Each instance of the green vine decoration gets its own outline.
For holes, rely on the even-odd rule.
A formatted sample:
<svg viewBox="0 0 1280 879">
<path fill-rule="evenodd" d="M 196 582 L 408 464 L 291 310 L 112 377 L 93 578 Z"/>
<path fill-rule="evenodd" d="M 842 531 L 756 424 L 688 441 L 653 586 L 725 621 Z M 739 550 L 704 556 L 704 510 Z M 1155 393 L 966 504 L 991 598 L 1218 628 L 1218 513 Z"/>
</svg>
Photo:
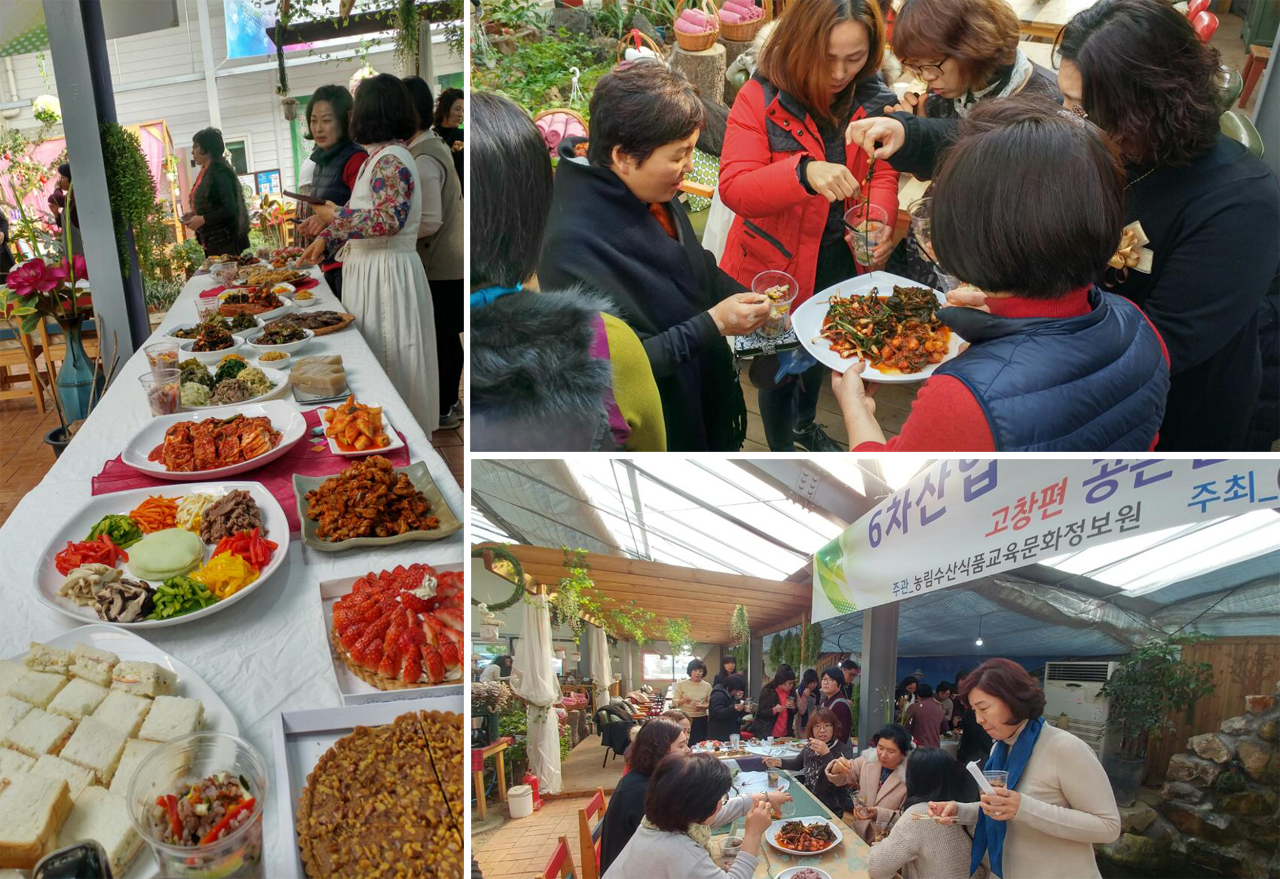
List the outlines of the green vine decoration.
<svg viewBox="0 0 1280 879">
<path fill-rule="evenodd" d="M 523 569 L 518 559 L 508 551 L 500 547 L 479 547 L 471 549 L 471 557 L 484 559 L 487 553 L 491 559 L 499 560 L 508 564 L 513 568 L 514 587 L 510 596 L 502 602 L 486 605 L 491 612 L 497 612 L 514 606 L 525 594 Z M 506 579 L 511 579 L 500 572 L 493 570 L 493 563 L 489 562 L 490 570 Z M 483 603 L 472 597 L 471 604 L 478 605 Z"/>
<path fill-rule="evenodd" d="M 668 619 L 666 629 L 666 633 L 671 655 L 676 656 L 691 652 L 695 644 L 692 635 L 692 624 L 688 617 Z"/>
<path fill-rule="evenodd" d="M 630 638 L 642 647 L 649 641 L 647 631 L 656 617 L 655 613 L 639 607 L 634 600 L 630 600 L 626 605 L 613 607 L 604 614 L 604 621 L 609 630 L 619 638 Z"/>
<path fill-rule="evenodd" d="M 139 230 L 147 223 L 155 208 L 155 183 L 142 151 L 138 136 L 115 123 L 104 122 L 99 125 L 104 166 L 122 272 L 127 278 L 130 268 L 130 253 L 127 247 L 125 231 Z M 137 238 L 139 265 L 152 265 L 160 260 L 151 249 L 150 235 Z"/>
<path fill-rule="evenodd" d="M 814 622 L 803 626 L 804 649 L 800 659 L 801 663 L 805 668 L 814 667 L 822 651 L 824 635 L 821 623 Z"/>
<path fill-rule="evenodd" d="M 395 50 L 396 57 L 403 63 L 410 64 L 416 72 L 418 64 L 421 17 L 415 5 L 415 0 L 400 0 L 396 7 Z"/>
<path fill-rule="evenodd" d="M 730 624 L 730 642 L 732 646 L 739 646 L 749 641 L 751 636 L 748 614 L 744 605 L 739 604 L 734 609 Z"/>
</svg>

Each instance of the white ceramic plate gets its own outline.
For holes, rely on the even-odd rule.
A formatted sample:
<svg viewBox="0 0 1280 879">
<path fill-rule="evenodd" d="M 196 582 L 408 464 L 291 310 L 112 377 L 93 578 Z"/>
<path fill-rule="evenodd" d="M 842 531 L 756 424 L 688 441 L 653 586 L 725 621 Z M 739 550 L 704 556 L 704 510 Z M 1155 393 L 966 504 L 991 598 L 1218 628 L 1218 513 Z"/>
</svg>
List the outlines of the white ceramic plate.
<svg viewBox="0 0 1280 879">
<path fill-rule="evenodd" d="M 197 324 L 181 324 L 174 327 L 166 334 L 161 338 L 174 342 L 180 346 L 193 340 L 189 338 L 183 338 L 172 334 L 179 330 L 185 330 L 194 329 Z M 234 335 L 239 335 L 241 336 L 247 332 L 253 332 L 253 329 L 239 329 L 232 331 Z M 255 317 L 258 327 L 261 327 L 262 323 Z"/>
<path fill-rule="evenodd" d="M 154 663 L 174 673 L 177 679 L 176 695 L 200 700 L 204 706 L 204 730 L 239 736 L 240 732 L 236 718 L 214 689 L 188 666 L 137 635 L 108 624 L 94 624 L 79 627 L 42 643 L 68 651 L 81 644 L 114 653 L 123 661 L 145 661 Z M 145 842 L 120 879 L 153 879 L 159 875 L 159 868 Z M 19 662 L 26 654 L 8 658 Z"/>
<path fill-rule="evenodd" d="M 827 311 L 828 300 L 834 296 L 864 295 L 875 287 L 882 299 L 891 296 L 895 285 L 914 287 L 924 286 L 908 279 L 881 270 L 850 279 L 819 292 L 796 309 L 792 318 L 797 337 L 808 352 L 821 363 L 838 372 L 842 373 L 858 362 L 857 358 L 845 359 L 831 349 L 829 344 L 820 334 Z M 884 372 L 867 364 L 862 374 L 864 379 L 881 383 L 915 383 L 926 379 L 942 364 L 929 364 L 917 373 L 903 374 L 891 371 Z M 942 362 L 947 362 L 956 356 L 963 340 L 952 331 L 948 353 Z M 945 293 L 933 290 L 941 305 L 946 305 Z"/>
<path fill-rule="evenodd" d="M 188 412 L 200 412 L 229 405 L 244 406 L 265 401 L 277 399 L 283 397 L 289 386 L 289 376 L 285 373 L 276 368 L 259 367 L 267 378 L 274 385 L 270 391 L 237 404 L 212 404 L 205 406 L 184 406 L 184 410 Z"/>
<path fill-rule="evenodd" d="M 289 545 L 289 524 L 279 503 L 259 482 L 224 481 L 215 483 L 187 483 L 159 489 L 152 487 L 101 495 L 90 499 L 55 531 L 42 553 L 34 575 L 37 598 L 43 604 L 80 623 L 103 623 L 92 607 L 79 605 L 57 593 L 65 578 L 55 567 L 55 555 L 69 543 L 84 541 L 93 525 L 109 514 L 127 514 L 147 498 L 156 494 L 173 498 L 203 492 L 222 496 L 238 488 L 248 491 L 259 507 L 267 537 L 279 545 L 269 562 L 255 581 L 229 597 L 197 611 L 163 620 L 147 620 L 131 623 L 105 623 L 130 629 L 148 629 L 177 625 L 214 614 L 261 588 L 284 561 Z M 214 546 L 206 543 L 203 562 L 208 562 Z M 121 566 L 129 578 L 127 562 Z"/>
<path fill-rule="evenodd" d="M 822 879 L 832 879 L 829 873 L 816 867 L 797 866 L 783 871 L 777 874 L 776 879 L 790 879 L 805 870 L 813 871 Z"/>
<path fill-rule="evenodd" d="M 793 818 L 785 818 L 774 821 L 769 827 L 765 834 L 765 838 L 772 847 L 779 851 L 789 855 L 800 857 L 817 857 L 837 847 L 843 839 L 843 835 L 839 827 L 828 819 L 821 816 L 798 816 Z M 836 841 L 823 850 L 816 852 L 799 852 L 780 845 L 774 840 L 782 825 L 794 821 L 799 821 L 806 825 L 820 823 L 827 825 L 833 831 Z"/>
<path fill-rule="evenodd" d="M 122 453 L 122 461 L 139 472 L 152 477 L 172 481 L 205 481 L 221 479 L 256 469 L 282 456 L 307 433 L 304 415 L 295 404 L 281 399 L 253 405 L 239 404 L 209 408 L 196 413 L 184 413 L 154 418 L 133 436 Z M 147 460 L 151 451 L 162 444 L 169 428 L 178 423 L 230 417 L 234 415 L 269 418 L 273 428 L 281 432 L 280 442 L 266 453 L 239 464 L 220 468 L 191 472 L 169 472 L 161 462 Z"/>
<path fill-rule="evenodd" d="M 762 794 L 777 791 L 785 792 L 790 786 L 790 780 L 786 777 L 780 775 L 776 787 L 770 788 L 767 781 L 767 772 L 761 771 L 759 772 L 740 772 L 733 780 L 734 791 L 738 794 L 749 793 L 753 794 L 758 793 Z"/>
<path fill-rule="evenodd" d="M 384 409 L 382 415 L 383 427 L 391 443 L 384 447 L 347 451 L 341 450 L 333 437 L 326 436 L 330 452 L 334 455 L 348 457 L 356 457 L 374 454 L 382 454 L 402 448 L 406 445 L 396 432 Z M 328 427 L 323 413 L 334 408 L 329 406 L 321 407 L 321 426 Z M 366 403 L 366 405 L 376 408 L 377 404 Z"/>
<path fill-rule="evenodd" d="M 229 354 L 238 353 L 245 343 L 244 337 L 238 334 L 233 334 L 235 344 L 231 347 L 215 351 L 203 352 L 192 351 L 192 346 L 199 340 L 188 340 L 179 344 L 179 362 L 192 358 L 207 366 L 217 364 Z"/>
<path fill-rule="evenodd" d="M 314 331 L 307 329 L 301 330 L 306 334 L 304 339 L 293 342 L 281 344 L 258 344 L 255 340 L 264 330 L 257 331 L 253 336 L 247 337 L 246 342 L 249 348 L 259 354 L 269 351 L 279 351 L 290 354 L 297 353 L 307 346 L 314 337 Z"/>
</svg>

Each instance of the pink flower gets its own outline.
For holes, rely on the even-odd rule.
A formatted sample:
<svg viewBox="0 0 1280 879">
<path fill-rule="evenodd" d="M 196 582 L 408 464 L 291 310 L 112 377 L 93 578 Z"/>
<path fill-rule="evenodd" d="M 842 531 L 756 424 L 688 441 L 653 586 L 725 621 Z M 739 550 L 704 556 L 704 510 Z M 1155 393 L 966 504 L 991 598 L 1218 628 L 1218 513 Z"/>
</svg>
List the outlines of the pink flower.
<svg viewBox="0 0 1280 879">
<path fill-rule="evenodd" d="M 58 285 L 61 279 L 57 270 L 47 266 L 42 259 L 34 258 L 24 263 L 10 272 L 7 277 L 7 285 L 17 296 L 28 296 L 40 292 L 50 292 Z"/>
<path fill-rule="evenodd" d="M 73 267 L 75 280 L 79 281 L 87 279 L 87 267 L 83 256 L 78 254 L 74 256 L 72 264 L 69 266 L 67 261 L 63 260 L 59 266 L 59 270 L 63 279 L 69 279 L 69 269 Z"/>
</svg>

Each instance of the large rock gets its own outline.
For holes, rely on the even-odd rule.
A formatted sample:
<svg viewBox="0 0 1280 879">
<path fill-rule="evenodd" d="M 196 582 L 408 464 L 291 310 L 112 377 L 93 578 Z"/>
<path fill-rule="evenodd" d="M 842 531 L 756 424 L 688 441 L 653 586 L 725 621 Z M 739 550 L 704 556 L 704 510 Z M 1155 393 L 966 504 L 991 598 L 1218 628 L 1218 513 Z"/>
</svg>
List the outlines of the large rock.
<svg viewBox="0 0 1280 879">
<path fill-rule="evenodd" d="M 1125 832 L 1118 840 L 1096 848 L 1098 853 L 1112 862 L 1129 867 L 1143 869 L 1157 869 L 1164 865 L 1169 849 L 1157 840 L 1135 834 Z"/>
<path fill-rule="evenodd" d="M 1259 737 L 1269 742 L 1276 743 L 1280 735 L 1280 716 L 1273 715 L 1262 722 L 1259 726 L 1257 732 Z"/>
<path fill-rule="evenodd" d="M 1262 817 L 1244 819 L 1242 828 L 1248 839 L 1269 850 L 1275 850 L 1277 845 L 1280 841 L 1280 829 L 1274 816 L 1269 815 Z"/>
<path fill-rule="evenodd" d="M 1221 770 L 1219 765 L 1211 761 L 1185 753 L 1175 755 L 1170 761 L 1166 776 L 1169 780 L 1185 782 L 1200 787 L 1207 787 L 1213 784 Z"/>
<path fill-rule="evenodd" d="M 593 60 L 600 64 L 616 62 L 618 41 L 610 37 L 601 36 L 591 40 L 591 51 Z"/>
<path fill-rule="evenodd" d="M 1188 740 L 1187 747 L 1201 757 L 1220 764 L 1225 763 L 1231 759 L 1235 753 L 1234 742 L 1219 733 L 1207 733 L 1202 735 L 1193 736 Z"/>
<path fill-rule="evenodd" d="M 1228 814 L 1257 816 L 1275 813 L 1278 802 L 1275 791 L 1259 788 L 1226 795 L 1219 798 L 1215 806 L 1217 811 Z"/>
<path fill-rule="evenodd" d="M 591 36 L 594 32 L 594 20 L 592 14 L 582 7 L 564 7 L 551 10 L 550 19 L 550 28 L 553 33 L 562 28 L 570 33 L 585 36 Z"/>
<path fill-rule="evenodd" d="M 1239 736 L 1246 734 L 1250 728 L 1251 719 L 1246 715 L 1229 718 L 1221 723 L 1220 728 L 1220 732 L 1228 735 Z"/>
<path fill-rule="evenodd" d="M 1275 704 L 1275 699 L 1273 696 L 1261 695 L 1250 695 L 1246 697 L 1246 711 L 1253 714 L 1261 714 L 1271 709 Z"/>
<path fill-rule="evenodd" d="M 1184 782 L 1166 782 L 1161 789 L 1160 794 L 1165 800 L 1179 800 L 1195 804 L 1202 802 L 1205 795 L 1204 791 Z"/>
<path fill-rule="evenodd" d="M 1262 874 L 1249 872 L 1258 855 L 1247 844 L 1239 842 L 1229 846 L 1216 844 L 1200 839 L 1190 839 L 1187 845 L 1187 859 L 1193 863 L 1224 875 L 1235 876 L 1257 876 Z"/>
<path fill-rule="evenodd" d="M 1229 832 L 1231 821 L 1227 816 L 1210 811 L 1210 806 L 1191 806 L 1179 803 L 1172 803 L 1166 809 L 1166 814 L 1169 819 L 1178 829 L 1192 837 L 1199 837 L 1220 842 L 1229 842 Z"/>
<path fill-rule="evenodd" d="M 1152 787 L 1143 786 L 1138 790 L 1137 803 L 1144 803 L 1155 808 L 1157 808 L 1163 805 L 1163 799 L 1160 790 Z"/>
<path fill-rule="evenodd" d="M 1182 833 L 1169 821 L 1163 815 L 1157 815 L 1143 832 L 1144 836 L 1158 842 L 1162 845 L 1179 854 L 1185 854 L 1185 840 Z"/>
<path fill-rule="evenodd" d="M 632 17 L 631 26 L 652 39 L 660 47 L 665 48 L 665 43 L 661 36 L 652 22 L 646 16 L 639 12 L 635 12 Z"/>
<path fill-rule="evenodd" d="M 1132 806 L 1119 808 L 1122 831 L 1126 833 L 1142 833 L 1152 822 L 1157 814 L 1151 806 L 1141 801 Z"/>
<path fill-rule="evenodd" d="M 1277 852 L 1272 858 L 1269 864 L 1268 870 L 1266 875 L 1268 879 L 1280 879 L 1280 852 Z"/>
<path fill-rule="evenodd" d="M 1254 780 L 1265 783 L 1275 783 L 1280 777 L 1280 762 L 1277 757 L 1275 745 L 1250 739 L 1241 739 L 1237 747 L 1237 753 L 1241 764 L 1247 774 Z"/>
</svg>

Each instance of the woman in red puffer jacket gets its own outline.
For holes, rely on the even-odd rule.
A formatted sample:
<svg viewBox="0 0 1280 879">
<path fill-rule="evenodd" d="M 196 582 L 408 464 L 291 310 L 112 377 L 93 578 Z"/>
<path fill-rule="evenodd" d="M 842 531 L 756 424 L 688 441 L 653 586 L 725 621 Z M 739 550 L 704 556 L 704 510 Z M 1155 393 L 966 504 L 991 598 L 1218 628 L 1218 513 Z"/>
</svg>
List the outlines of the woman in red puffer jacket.
<svg viewBox="0 0 1280 879">
<path fill-rule="evenodd" d="M 719 266 L 748 288 L 757 274 L 768 269 L 787 271 L 801 288 L 793 309 L 817 292 L 867 270 L 856 265 L 842 224 L 845 211 L 867 198 L 861 187 L 871 169 L 865 152 L 845 149 L 844 130 L 851 121 L 879 114 L 896 99 L 877 74 L 885 48 L 884 23 L 876 0 L 814 0 L 790 6 L 761 50 L 757 74 L 741 89 L 730 112 L 721 159 L 719 190 L 724 204 L 736 214 Z M 767 438 L 772 451 L 839 451 L 813 418 L 826 369 L 816 366 L 780 384 L 774 383 L 777 357 L 757 357 L 751 367 Z M 899 176 L 885 161 L 876 164 L 868 184 L 870 202 L 884 209 L 891 225 L 897 220 Z M 882 267 L 893 248 L 889 239 L 874 250 L 874 268 Z"/>
</svg>

